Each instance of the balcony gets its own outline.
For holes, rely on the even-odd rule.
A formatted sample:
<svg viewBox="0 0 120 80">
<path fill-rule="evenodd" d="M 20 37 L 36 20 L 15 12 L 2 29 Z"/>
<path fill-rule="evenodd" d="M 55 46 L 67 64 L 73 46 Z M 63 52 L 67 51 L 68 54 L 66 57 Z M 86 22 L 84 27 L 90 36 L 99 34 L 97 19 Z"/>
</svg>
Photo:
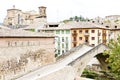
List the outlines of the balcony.
<svg viewBox="0 0 120 80">
<path fill-rule="evenodd" d="M 89 33 L 84 33 L 85 36 L 89 36 Z"/>
<path fill-rule="evenodd" d="M 86 45 L 90 45 L 90 43 L 88 42 L 86 43 L 84 44 Z"/>
<path fill-rule="evenodd" d="M 98 36 L 102 35 L 100 34 L 102 33 L 98 33 Z"/>
<path fill-rule="evenodd" d="M 83 42 L 87 45 L 91 44 L 87 41 Z"/>
<path fill-rule="evenodd" d="M 72 36 L 77 36 L 77 33 L 72 33 Z"/>
<path fill-rule="evenodd" d="M 77 41 L 75 40 L 71 41 L 74 43 L 77 43 Z"/>
<path fill-rule="evenodd" d="M 106 33 L 103 33 L 103 36 L 107 36 Z"/>
</svg>

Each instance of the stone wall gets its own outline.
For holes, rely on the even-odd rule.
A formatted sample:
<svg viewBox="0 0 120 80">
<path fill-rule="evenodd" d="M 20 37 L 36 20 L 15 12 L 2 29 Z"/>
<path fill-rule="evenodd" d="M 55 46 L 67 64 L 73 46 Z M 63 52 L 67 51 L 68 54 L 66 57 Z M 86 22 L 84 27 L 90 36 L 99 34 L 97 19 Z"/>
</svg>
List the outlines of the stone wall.
<svg viewBox="0 0 120 80">
<path fill-rule="evenodd" d="M 53 62 L 55 62 L 54 51 L 54 38 L 4 38 L 0 39 L 0 75 L 1 79 L 0 80 L 7 80 L 15 76 L 21 75 L 25 73 L 30 72 L 30 71 L 40 67 L 41 66 L 52 63 Z"/>
<path fill-rule="evenodd" d="M 66 67 L 60 70 L 50 74 L 44 77 L 37 79 L 38 80 L 74 80 L 75 76 L 75 74 L 74 69 L 70 66 L 66 66 Z"/>
</svg>

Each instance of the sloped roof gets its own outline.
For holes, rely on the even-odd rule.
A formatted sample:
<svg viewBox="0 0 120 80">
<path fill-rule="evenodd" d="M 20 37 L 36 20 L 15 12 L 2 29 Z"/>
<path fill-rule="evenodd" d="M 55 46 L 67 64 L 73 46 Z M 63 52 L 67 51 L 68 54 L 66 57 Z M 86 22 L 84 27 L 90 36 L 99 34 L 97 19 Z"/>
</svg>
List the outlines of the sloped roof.
<svg viewBox="0 0 120 80">
<path fill-rule="evenodd" d="M 72 25 L 75 26 L 72 28 L 100 28 L 107 29 L 105 26 L 94 23 L 88 22 L 75 22 L 77 23 Z"/>
<path fill-rule="evenodd" d="M 40 29 L 43 30 L 60 30 L 58 29 L 63 30 L 61 29 L 65 30 L 63 29 L 68 29 L 81 28 L 96 28 L 107 29 L 109 29 L 105 27 L 105 26 L 93 23 L 87 22 L 70 22 L 66 23 L 60 23 L 58 27 L 54 27 L 44 28 L 46 27 Z"/>
<path fill-rule="evenodd" d="M 23 30 L 15 30 L 17 29 L 13 30 L 0 29 L 0 37 L 54 37 L 54 34 L 49 34 L 51 33 L 47 34 L 49 33 L 42 33 L 38 32 L 40 33 L 35 32 L 31 32 Z"/>
<path fill-rule="evenodd" d="M 10 30 L 11 29 L 6 26 L 0 25 L 0 29 L 6 29 Z"/>
</svg>

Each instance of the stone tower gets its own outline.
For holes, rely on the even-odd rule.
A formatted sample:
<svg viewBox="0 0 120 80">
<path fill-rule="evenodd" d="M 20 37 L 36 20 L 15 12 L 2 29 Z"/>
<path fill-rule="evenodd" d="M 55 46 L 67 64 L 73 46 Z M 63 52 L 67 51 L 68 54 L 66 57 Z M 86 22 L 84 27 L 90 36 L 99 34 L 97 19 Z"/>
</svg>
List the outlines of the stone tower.
<svg viewBox="0 0 120 80">
<path fill-rule="evenodd" d="M 14 4 L 12 9 L 7 9 L 7 15 L 5 19 L 4 20 L 4 25 L 11 26 L 15 26 L 21 24 L 21 19 L 22 11 L 20 9 L 16 9 L 15 6 Z"/>
<path fill-rule="evenodd" d="M 39 9 L 40 18 L 46 18 L 47 17 L 46 14 L 46 7 L 42 6 L 40 6 Z"/>
</svg>

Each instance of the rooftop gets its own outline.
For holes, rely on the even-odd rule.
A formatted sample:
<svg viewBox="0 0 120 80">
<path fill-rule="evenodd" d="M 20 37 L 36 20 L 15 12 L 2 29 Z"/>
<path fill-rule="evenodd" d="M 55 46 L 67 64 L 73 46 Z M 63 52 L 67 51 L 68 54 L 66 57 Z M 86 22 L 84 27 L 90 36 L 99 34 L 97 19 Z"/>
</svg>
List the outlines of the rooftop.
<svg viewBox="0 0 120 80">
<path fill-rule="evenodd" d="M 49 34 L 47 33 L 43 33 L 31 32 L 23 30 L 13 29 L 15 30 L 2 29 L 0 29 L 0 37 L 36 37 L 34 38 L 41 37 L 54 37 L 54 34 L 50 33 Z"/>
<path fill-rule="evenodd" d="M 102 29 L 109 29 L 107 28 L 103 25 L 95 24 L 96 23 L 84 22 L 69 22 L 67 23 L 60 23 L 58 27 L 54 27 L 44 28 L 46 27 L 40 29 L 43 30 L 61 30 L 68 29 L 81 28 L 95 28 L 99 29 L 97 28 Z"/>
<path fill-rule="evenodd" d="M 75 23 L 71 24 L 75 27 L 72 28 L 96 28 L 103 29 L 107 29 L 105 26 L 94 23 L 88 22 L 77 22 L 74 24 Z"/>
</svg>

